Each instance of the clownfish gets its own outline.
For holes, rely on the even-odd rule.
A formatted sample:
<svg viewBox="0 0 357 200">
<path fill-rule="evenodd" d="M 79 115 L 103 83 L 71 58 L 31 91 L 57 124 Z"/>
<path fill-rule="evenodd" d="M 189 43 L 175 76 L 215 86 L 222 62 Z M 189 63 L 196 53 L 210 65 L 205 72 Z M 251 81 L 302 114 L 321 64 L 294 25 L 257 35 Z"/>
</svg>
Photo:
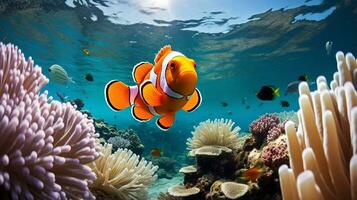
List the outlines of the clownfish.
<svg viewBox="0 0 357 200">
<path fill-rule="evenodd" d="M 162 48 L 157 54 L 154 61 L 154 65 L 148 62 L 141 62 L 134 66 L 132 73 L 133 80 L 137 85 L 129 86 L 120 81 L 114 80 L 110 81 L 105 87 L 105 98 L 108 105 L 115 111 L 121 110 L 131 106 L 131 113 L 134 119 L 141 122 L 145 122 L 157 115 L 159 115 L 156 123 L 159 128 L 166 131 L 173 125 L 176 112 L 181 109 L 187 112 L 191 112 L 197 109 L 201 103 L 202 99 L 200 92 L 196 87 L 197 81 L 196 65 L 195 61 L 176 51 L 172 50 L 171 46 L 167 45 Z"/>
</svg>

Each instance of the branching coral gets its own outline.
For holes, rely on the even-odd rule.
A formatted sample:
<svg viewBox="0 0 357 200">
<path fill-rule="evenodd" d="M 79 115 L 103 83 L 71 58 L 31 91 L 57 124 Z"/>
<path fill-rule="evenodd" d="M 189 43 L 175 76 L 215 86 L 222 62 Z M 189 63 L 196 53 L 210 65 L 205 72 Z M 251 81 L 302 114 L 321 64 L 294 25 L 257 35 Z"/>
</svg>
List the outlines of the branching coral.
<svg viewBox="0 0 357 200">
<path fill-rule="evenodd" d="M 219 146 L 228 148 L 232 149 L 236 149 L 239 145 L 238 134 L 241 128 L 237 127 L 233 128 L 235 123 L 230 120 L 218 119 L 212 120 L 214 121 L 209 120 L 202 122 L 197 126 L 194 127 L 194 131 L 192 133 L 193 137 L 187 140 L 188 149 L 192 150 L 197 149 L 204 146 Z"/>
<path fill-rule="evenodd" d="M 82 198 L 89 199 L 93 198 L 87 186 L 95 179 L 95 175 L 86 164 L 94 160 L 98 155 L 95 139 L 96 136 L 92 122 L 86 116 L 74 109 L 69 103 L 62 104 L 47 97 L 47 93 L 39 95 L 38 93 L 48 80 L 43 76 L 39 67 L 34 67 L 31 58 L 27 62 L 23 54 L 13 45 L 4 45 L 0 42 L 0 162 L 0 187 L 11 194 L 12 199 L 64 199 L 71 198 L 75 199 Z"/>
<path fill-rule="evenodd" d="M 308 85 L 302 82 L 299 86 L 300 99 L 299 97 L 300 110 L 298 111 L 299 121 L 299 126 L 297 132 L 292 122 L 287 123 L 285 127 L 288 138 L 288 145 L 291 169 L 284 165 L 279 170 L 281 185 L 284 199 L 351 199 L 357 199 L 357 157 L 356 153 L 357 146 L 356 139 L 357 131 L 356 127 L 357 115 L 357 95 L 356 90 L 357 76 L 357 62 L 351 53 L 345 55 L 341 52 L 337 52 L 336 56 L 338 71 L 334 75 L 334 80 L 330 83 L 331 91 L 329 88 L 326 79 L 322 77 L 317 78 L 317 91 L 310 92 Z"/>
<path fill-rule="evenodd" d="M 268 131 L 279 124 L 279 119 L 276 115 L 272 114 L 265 114 L 258 119 L 254 121 L 250 124 L 250 131 L 253 135 L 254 136 L 260 138 L 264 138 L 268 135 Z"/>
<path fill-rule="evenodd" d="M 157 177 L 155 174 L 158 168 L 151 163 L 143 159 L 140 160 L 139 156 L 135 154 L 131 151 L 126 149 L 120 149 L 113 154 L 112 153 L 112 144 L 106 144 L 101 150 L 102 155 L 94 162 L 90 163 L 89 165 L 96 174 L 97 178 L 90 187 L 96 190 L 101 190 L 109 194 L 115 194 L 119 199 L 126 200 L 138 200 L 147 199 L 147 188 Z"/>
</svg>

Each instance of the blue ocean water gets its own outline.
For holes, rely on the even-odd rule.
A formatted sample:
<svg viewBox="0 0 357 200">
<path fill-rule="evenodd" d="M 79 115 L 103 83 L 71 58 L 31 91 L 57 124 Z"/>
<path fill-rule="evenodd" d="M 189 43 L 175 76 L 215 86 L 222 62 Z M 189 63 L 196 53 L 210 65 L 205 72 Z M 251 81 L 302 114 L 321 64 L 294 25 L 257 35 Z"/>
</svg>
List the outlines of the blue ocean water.
<svg viewBox="0 0 357 200">
<path fill-rule="evenodd" d="M 145 144 L 154 146 L 159 144 L 172 152 L 184 150 L 186 140 L 195 125 L 207 119 L 224 118 L 232 119 L 243 131 L 247 131 L 249 123 L 264 113 L 298 110 L 298 94 L 284 95 L 285 87 L 301 75 L 307 74 L 312 83 L 319 74 L 331 77 L 336 68 L 334 55 L 336 51 L 357 52 L 357 1 L 316 1 L 284 1 L 280 0 L 268 1 L 256 0 L 247 2 L 243 1 L 189 1 L 167 0 L 129 1 L 85 0 L 59 1 L 37 1 L 27 4 L 20 1 L 9 2 L 5 1 L 1 3 L 0 24 L 0 40 L 4 43 L 11 42 L 20 47 L 27 57 L 31 56 L 47 76 L 49 67 L 53 64 L 58 64 L 64 67 L 76 84 L 61 85 L 51 81 L 45 88 L 57 100 L 56 92 L 61 92 L 70 99 L 79 98 L 85 102 L 84 109 L 89 110 L 93 115 L 121 128 L 135 127 L 142 130 L 151 130 L 141 134 L 152 136 L 157 144 Z M 178 112 L 174 125 L 168 133 L 160 131 L 154 124 L 155 119 L 143 125 L 133 119 L 129 109 L 114 113 L 105 103 L 103 90 L 106 83 L 114 78 L 130 85 L 134 84 L 131 73 L 133 66 L 142 61 L 153 62 L 157 50 L 169 43 L 175 51 L 180 51 L 197 62 L 198 86 L 202 94 L 203 101 L 199 109 L 192 113 Z M 262 85 L 274 85 L 280 88 L 281 95 L 272 101 L 261 101 L 255 96 Z M 331 54 L 327 54 L 325 45 L 328 40 L 333 42 Z M 89 82 L 83 77 L 90 72 L 94 78 L 94 82 Z M 290 107 L 281 107 L 280 100 L 285 100 L 290 103 Z M 83 54 L 83 48 L 90 51 L 89 55 Z M 222 102 L 228 103 L 226 107 L 222 106 Z M 241 103 L 244 98 L 247 103 Z"/>
</svg>

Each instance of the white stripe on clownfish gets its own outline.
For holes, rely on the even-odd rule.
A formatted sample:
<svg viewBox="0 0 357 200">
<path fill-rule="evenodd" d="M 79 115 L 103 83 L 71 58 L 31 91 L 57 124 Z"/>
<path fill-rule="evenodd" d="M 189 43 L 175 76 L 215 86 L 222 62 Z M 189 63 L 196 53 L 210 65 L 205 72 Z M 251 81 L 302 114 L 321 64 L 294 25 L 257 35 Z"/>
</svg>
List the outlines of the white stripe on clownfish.
<svg viewBox="0 0 357 200">
<path fill-rule="evenodd" d="M 157 87 L 157 82 L 159 83 L 159 87 L 163 90 L 164 93 L 170 97 L 174 98 L 179 99 L 184 97 L 184 95 L 178 93 L 172 90 L 169 86 L 166 79 L 166 70 L 169 62 L 174 58 L 180 56 L 186 56 L 180 52 L 172 51 L 165 57 L 162 63 L 161 73 L 160 74 L 160 78 L 158 82 L 157 79 L 158 77 L 154 70 L 156 69 L 153 67 L 150 72 L 149 80 L 145 81 L 141 84 L 141 86 L 148 81 L 149 81 L 155 86 L 153 87 Z M 159 115 L 158 114 L 153 106 L 147 105 L 151 114 L 155 115 Z M 185 98 L 189 99 L 190 95 Z"/>
<path fill-rule="evenodd" d="M 163 92 L 170 97 L 179 99 L 183 97 L 185 96 L 183 95 L 182 95 L 172 90 L 169 86 L 166 79 L 166 71 L 168 63 L 174 58 L 180 56 L 184 56 L 183 54 L 179 52 L 173 51 L 174 52 L 170 52 L 165 58 L 162 63 L 161 73 L 160 74 L 159 85 Z M 157 74 L 155 72 L 153 67 L 150 73 L 150 77 L 149 79 L 152 84 L 156 87 L 157 78 Z"/>
<path fill-rule="evenodd" d="M 174 51 L 172 51 L 166 56 L 162 63 L 162 66 L 160 78 L 160 86 L 164 92 L 166 94 L 171 97 L 179 99 L 184 97 L 184 95 L 182 95 L 172 90 L 167 83 L 166 76 L 166 71 L 168 63 L 174 58 L 180 56 L 184 56 L 182 53 Z"/>
</svg>

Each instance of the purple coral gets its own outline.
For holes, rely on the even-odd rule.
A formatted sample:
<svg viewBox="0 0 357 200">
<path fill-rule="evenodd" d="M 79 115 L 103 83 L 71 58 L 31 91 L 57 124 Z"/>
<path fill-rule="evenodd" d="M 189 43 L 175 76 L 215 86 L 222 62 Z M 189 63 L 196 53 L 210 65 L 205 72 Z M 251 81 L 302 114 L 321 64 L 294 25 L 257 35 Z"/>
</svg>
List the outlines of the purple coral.
<svg viewBox="0 0 357 200">
<path fill-rule="evenodd" d="M 269 130 L 275 127 L 279 124 L 279 119 L 276 115 L 272 114 L 265 114 L 258 119 L 254 121 L 250 124 L 250 131 L 255 137 L 264 138 L 268 135 Z"/>
<path fill-rule="evenodd" d="M 281 135 L 285 133 L 285 129 L 284 127 L 286 122 L 282 122 L 284 123 L 279 123 L 277 126 L 273 127 L 268 131 L 267 138 L 267 142 L 270 142 L 276 139 Z"/>
<path fill-rule="evenodd" d="M 268 143 L 268 145 L 267 146 L 263 148 L 262 155 L 261 157 L 265 165 L 274 169 L 277 169 L 280 165 L 285 164 L 289 164 L 289 159 L 287 147 L 287 140 L 286 135 L 281 135 L 279 138 L 272 142 Z"/>
<path fill-rule="evenodd" d="M 96 136 L 93 122 L 68 103 L 62 104 L 47 97 L 47 91 L 43 94 L 38 94 L 41 89 L 48 81 L 38 66 L 34 67 L 31 58 L 27 62 L 21 51 L 11 44 L 6 45 L 0 44 L 0 170 L 0 188 L 4 189 L 11 194 L 12 199 L 77 199 L 81 198 L 88 199 L 93 198 L 87 186 L 95 179 L 95 175 L 86 164 L 98 158 L 98 151 L 95 141 Z"/>
</svg>

